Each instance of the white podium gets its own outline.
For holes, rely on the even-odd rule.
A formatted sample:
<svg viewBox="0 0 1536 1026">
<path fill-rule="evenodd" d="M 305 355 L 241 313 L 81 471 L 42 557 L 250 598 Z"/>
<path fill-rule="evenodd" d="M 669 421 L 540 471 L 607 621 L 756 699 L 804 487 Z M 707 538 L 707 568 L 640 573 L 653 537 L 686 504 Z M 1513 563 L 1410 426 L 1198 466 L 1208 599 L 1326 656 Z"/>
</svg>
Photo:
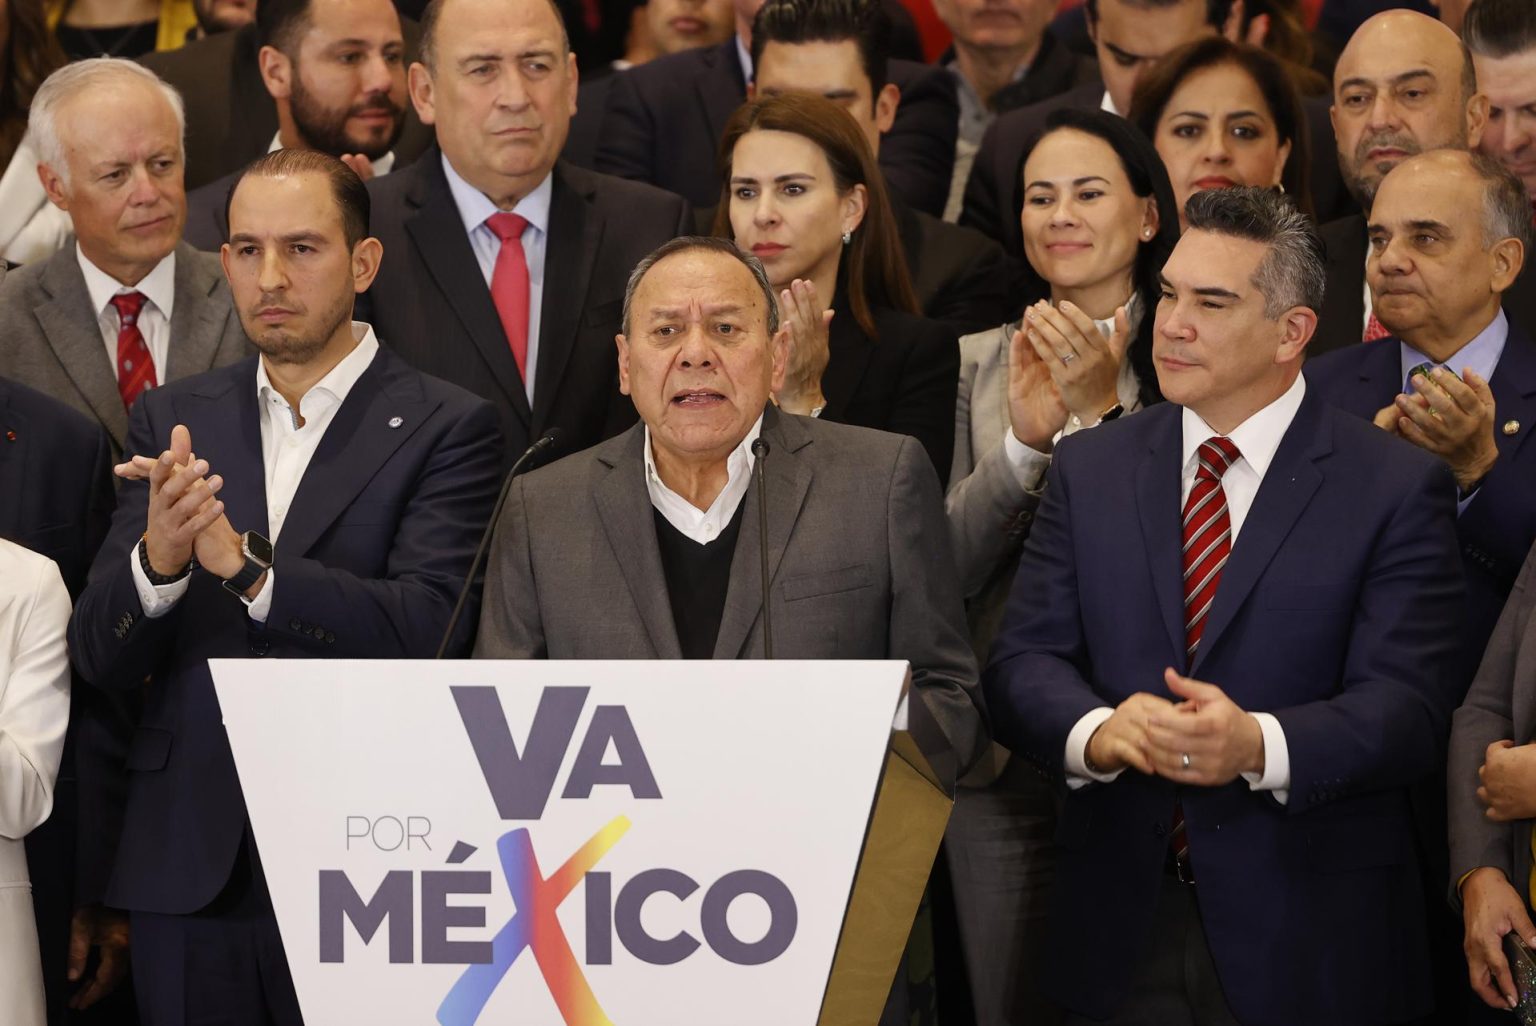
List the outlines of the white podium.
<svg viewBox="0 0 1536 1026">
<path fill-rule="evenodd" d="M 358 1023 L 551 1026 L 870 1026 L 878 1019 L 947 818 L 950 796 L 908 732 L 891 728 L 909 681 L 905 662 L 595 662 L 214 660 L 212 671 L 302 1011 L 310 1026 Z"/>
</svg>

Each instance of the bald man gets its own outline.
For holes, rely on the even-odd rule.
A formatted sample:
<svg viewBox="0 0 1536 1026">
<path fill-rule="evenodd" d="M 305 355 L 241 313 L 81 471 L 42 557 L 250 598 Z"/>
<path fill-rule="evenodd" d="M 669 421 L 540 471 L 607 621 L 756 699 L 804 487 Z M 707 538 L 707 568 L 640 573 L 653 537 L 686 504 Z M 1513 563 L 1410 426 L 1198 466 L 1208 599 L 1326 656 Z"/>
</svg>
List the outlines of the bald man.
<svg viewBox="0 0 1536 1026">
<path fill-rule="evenodd" d="M 1467 593 L 1458 654 L 1447 682 L 1465 694 L 1528 550 L 1536 539 L 1536 446 L 1526 445 L 1536 426 L 1536 343 L 1500 309 L 1529 259 L 1531 206 L 1521 182 L 1495 161 L 1459 150 L 1439 150 L 1408 158 L 1383 178 L 1371 207 L 1366 275 L 1377 314 L 1391 336 L 1333 353 L 1307 366 L 1306 377 L 1323 398 L 1440 457 L 1452 469 L 1458 484 L 1457 529 Z M 1444 780 L 1435 777 L 1414 793 L 1416 818 L 1430 879 L 1427 897 L 1442 1022 L 1453 1022 L 1466 1001 L 1461 922 L 1448 913 L 1443 894 L 1452 870 L 1446 850 Z M 1463 853 L 1461 874 L 1478 865 Z"/>
<path fill-rule="evenodd" d="M 1435 148 L 1468 149 L 1479 142 L 1487 114 L 1487 99 L 1478 93 L 1473 66 L 1456 34 L 1437 20 L 1415 12 L 1395 9 L 1368 19 L 1348 42 L 1336 66 L 1330 115 L 1336 138 L 1340 171 L 1361 212 L 1327 224 L 1322 233 L 1329 257 L 1327 295 L 1309 351 L 1313 356 L 1387 334 L 1375 319 L 1365 281 L 1367 216 L 1384 175 L 1407 157 Z"/>
</svg>

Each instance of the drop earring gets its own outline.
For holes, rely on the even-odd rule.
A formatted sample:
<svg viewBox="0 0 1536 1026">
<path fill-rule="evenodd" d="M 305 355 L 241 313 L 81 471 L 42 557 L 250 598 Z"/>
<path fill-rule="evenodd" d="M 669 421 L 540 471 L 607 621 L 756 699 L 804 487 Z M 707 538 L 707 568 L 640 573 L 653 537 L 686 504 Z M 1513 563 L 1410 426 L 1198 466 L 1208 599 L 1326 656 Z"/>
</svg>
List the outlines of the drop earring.
<svg viewBox="0 0 1536 1026">
<path fill-rule="evenodd" d="M 842 233 L 841 240 L 843 245 L 847 246 L 851 244 L 852 236 L 852 230 L 846 230 Z"/>
</svg>

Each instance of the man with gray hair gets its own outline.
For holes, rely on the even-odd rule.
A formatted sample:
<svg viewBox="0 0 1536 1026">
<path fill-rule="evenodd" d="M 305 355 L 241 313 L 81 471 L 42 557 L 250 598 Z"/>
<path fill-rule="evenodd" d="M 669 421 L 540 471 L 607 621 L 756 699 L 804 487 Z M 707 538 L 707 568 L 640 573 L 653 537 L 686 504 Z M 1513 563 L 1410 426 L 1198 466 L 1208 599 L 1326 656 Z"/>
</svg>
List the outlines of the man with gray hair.
<svg viewBox="0 0 1536 1026">
<path fill-rule="evenodd" d="M 1440 670 L 1454 647 L 1461 589 L 1454 532 L 1454 485 L 1444 464 L 1321 402 L 1300 372 L 1323 292 L 1322 247 L 1309 221 L 1269 189 L 1243 188 L 1200 193 L 1187 204 L 1188 228 L 1165 266 L 1153 348 L 1158 384 L 1169 402 L 1063 441 L 1057 450 L 983 684 L 996 737 L 1062 785 L 1061 846 L 1044 987 L 1068 1009 L 1068 1022 L 1359 1026 L 1413 1021 L 1430 1010 L 1426 941 L 1407 793 L 1411 784 L 1442 767 L 1438 757 L 1457 698 Z"/>
<path fill-rule="evenodd" d="M 178 94 L 144 67 L 124 59 L 98 58 L 70 64 L 52 74 L 37 91 L 30 110 L 27 142 L 39 157 L 38 173 L 50 201 L 70 217 L 76 244 L 7 275 L 0 285 L 0 362 L 8 376 L 75 407 L 104 426 L 118 456 L 126 438 L 129 409 L 143 390 L 240 360 L 250 352 L 215 255 L 199 253 L 181 241 L 187 206 L 183 186 L 182 103 Z"/>
</svg>

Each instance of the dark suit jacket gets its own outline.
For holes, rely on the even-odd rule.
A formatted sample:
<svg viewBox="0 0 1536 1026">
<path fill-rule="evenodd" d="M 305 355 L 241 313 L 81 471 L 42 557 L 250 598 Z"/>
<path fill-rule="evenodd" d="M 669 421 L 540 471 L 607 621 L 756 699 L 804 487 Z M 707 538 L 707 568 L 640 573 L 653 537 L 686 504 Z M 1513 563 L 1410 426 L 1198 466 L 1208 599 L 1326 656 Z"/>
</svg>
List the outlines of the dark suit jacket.
<svg viewBox="0 0 1536 1026">
<path fill-rule="evenodd" d="M 1309 188 L 1314 218 L 1318 224 L 1324 225 L 1357 212 L 1357 207 L 1344 182 L 1338 163 L 1337 144 L 1329 113 L 1332 100 L 1331 94 L 1304 98 L 1303 104 L 1309 138 Z"/>
<path fill-rule="evenodd" d="M 1043 34 L 1037 55 L 1022 78 L 1005 86 L 994 94 L 991 103 L 992 110 L 1002 113 L 1027 107 L 1073 89 L 1092 84 L 1102 85 L 1096 60 L 1078 54 L 1059 40 L 1053 32 L 1048 30 Z M 946 65 L 954 54 L 952 50 L 938 61 Z"/>
<path fill-rule="evenodd" d="M 229 32 L 218 33 L 174 50 L 146 54 L 139 60 L 182 93 L 186 115 L 185 186 L 189 191 L 241 168 L 266 152 L 278 128 L 276 107 L 261 78 L 257 56 L 260 48 L 255 24 Z M 433 141 L 432 128 L 422 125 L 408 100 L 404 130 L 395 148 L 397 167 L 413 160 Z M 407 61 L 414 59 L 420 30 L 415 22 L 402 18 L 402 32 L 407 48 Z"/>
<path fill-rule="evenodd" d="M 684 201 L 643 184 L 626 182 L 561 163 L 555 166 L 540 334 L 540 349 L 532 410 L 498 316 L 448 186 L 436 147 L 412 167 L 371 182 L 373 234 L 382 241 L 385 253 L 379 275 L 359 306 L 359 318 L 372 322 L 381 340 L 419 369 L 469 389 L 497 405 L 510 460 L 552 426 L 563 432 L 556 454 L 577 451 L 621 431 L 636 419 L 632 402 L 618 392 L 615 335 L 620 331 L 622 300 L 628 276 L 639 261 L 660 244 L 692 229 L 692 217 Z"/>
<path fill-rule="evenodd" d="M 719 140 L 731 115 L 745 100 L 746 89 L 734 38 L 718 46 L 691 50 L 658 59 L 614 76 L 594 163 L 598 170 L 653 184 L 680 194 L 698 207 L 718 204 L 722 186 L 717 161 Z M 889 80 L 900 88 L 902 97 L 894 125 L 881 141 L 880 164 L 893 191 L 918 209 L 941 216 L 948 194 L 958 127 L 958 102 L 953 78 L 946 70 L 894 59 L 888 68 Z"/>
<path fill-rule="evenodd" d="M 0 376 L 0 535 L 54 560 L 72 597 L 79 595 L 98 547 L 104 539 L 115 499 L 108 437 L 94 420 L 43 394 Z M 70 720 L 54 796 L 54 809 L 48 820 L 25 837 L 48 1005 L 54 1016 L 62 1016 L 67 994 L 65 975 L 69 923 L 73 907 L 100 901 L 120 827 L 124 794 L 122 764 L 128 740 L 127 721 L 120 703 L 100 700 L 77 687 L 72 693 Z M 80 787 L 82 775 L 91 786 Z"/>
<path fill-rule="evenodd" d="M 581 168 L 594 169 L 602 125 L 610 94 L 618 72 L 607 71 L 599 77 L 593 77 L 584 73 L 578 90 L 577 111 L 571 121 L 567 138 L 561 154 L 562 159 Z"/>
<path fill-rule="evenodd" d="M 942 483 L 947 482 L 954 443 L 954 411 L 959 368 L 959 348 L 953 332 L 944 325 L 886 308 L 875 308 L 873 315 L 879 339 L 871 339 L 859 326 L 842 294 L 832 304 L 836 313 L 829 331 L 829 360 L 821 382 L 826 404 L 821 419 L 908 435 L 922 443 Z"/>
<path fill-rule="evenodd" d="M 1461 637 L 1456 677 L 1462 689 L 1471 681 L 1491 633 L 1529 550 L 1536 541 L 1536 445 L 1525 445 L 1536 429 L 1536 341 L 1512 324 L 1507 344 L 1489 382 L 1496 404 L 1495 439 L 1500 456 L 1456 522 L 1467 586 L 1466 627 Z M 1389 338 L 1352 346 L 1308 363 L 1305 373 L 1320 398 L 1368 421 L 1403 389 L 1399 340 Z M 1514 435 L 1503 433 L 1502 426 L 1513 421 L 1519 428 Z"/>
<path fill-rule="evenodd" d="M 1151 932 L 1176 800 L 1182 802 L 1205 931 L 1226 999 L 1237 1019 L 1257 1026 L 1398 1023 L 1427 1013 L 1431 999 L 1422 899 L 1409 810 L 1408 787 L 1441 769 L 1439 754 L 1459 693 L 1442 672 L 1455 641 L 1462 590 L 1454 534 L 1454 485 L 1445 465 L 1307 394 L 1273 458 L 1226 566 L 1193 665 L 1185 657 L 1181 538 L 1182 409 L 1170 403 L 1065 439 L 1057 450 L 983 684 L 997 739 L 1059 781 L 1069 732 L 1083 715 L 1143 690 L 1165 695 L 1164 667 L 1222 686 L 1242 709 L 1274 713 L 1286 738 L 1290 767 L 1288 805 L 1238 779 L 1220 788 L 1183 787 L 1129 769 L 1113 781 L 1067 792 L 1056 840 L 1062 849 L 1051 907 L 1051 949 L 1042 968 L 1050 993 L 1076 1012 L 1100 1019 L 1122 1002 Z M 1116 957 L 1105 957 L 1104 923 L 1114 922 Z"/>
<path fill-rule="evenodd" d="M 893 204 L 899 235 L 924 317 L 945 323 L 955 337 L 1005 322 L 1021 307 L 1022 268 L 996 242 L 976 230 L 948 223 L 898 201 Z"/>
<path fill-rule="evenodd" d="M 1321 235 L 1326 249 L 1327 269 L 1325 297 L 1315 334 L 1307 349 L 1312 357 L 1359 345 L 1363 336 L 1365 272 L 1368 244 L 1365 218 L 1357 213 L 1323 225 Z M 1533 261 L 1528 259 L 1520 275 L 1503 296 L 1503 305 L 1512 325 L 1529 334 L 1536 334 L 1536 273 L 1531 272 Z"/>
<path fill-rule="evenodd" d="M 912 664 L 912 684 L 942 735 L 942 745 L 923 744 L 925 752 L 951 750 L 955 769 L 969 765 L 986 743 L 975 690 L 975 660 L 965 639 L 963 615 L 937 482 L 911 439 L 781 414 L 771 406 L 765 411 L 762 435 L 771 448 L 763 466 L 774 658 L 783 659 L 906 659 Z M 515 480 L 493 543 L 475 655 L 482 658 L 676 659 L 681 657 L 645 481 L 643 428 L 638 424 L 626 434 Z M 741 501 L 739 533 L 713 657 L 719 660 L 762 657 L 759 497 L 755 480 Z"/>
<path fill-rule="evenodd" d="M 1030 145 L 1043 128 L 1048 114 L 1059 108 L 1099 109 L 1104 95 L 1104 86 L 1095 80 L 1030 106 L 1002 114 L 988 127 L 974 161 L 966 187 L 959 223 L 976 229 L 1000 242 L 1009 254 L 1021 260 L 1024 256 L 1019 214 L 1022 208 L 1021 169 Z"/>
<path fill-rule="evenodd" d="M 70 623 L 71 652 L 80 673 L 100 690 L 143 692 L 144 706 L 128 757 L 130 798 L 107 901 L 117 907 L 170 914 L 192 913 L 214 899 L 228 879 L 246 828 L 245 808 L 207 663 L 209 658 L 429 658 L 435 652 L 498 490 L 501 445 L 492 408 L 461 390 L 421 374 L 383 348 L 338 410 L 309 466 L 276 543 L 271 613 L 264 626 L 249 620 L 244 605 L 207 572 L 194 572 L 188 592 L 166 616 L 144 617 L 130 569 L 131 554 L 144 530 L 149 490 L 145 482 L 125 483 L 110 533 Z M 161 448 L 175 423 L 189 425 L 197 451 L 226 481 L 220 496 L 235 530 L 268 528 L 254 359 L 147 393 L 134 409 L 129 447 L 141 453 Z"/>
<path fill-rule="evenodd" d="M 44 261 L 8 273 L 0 284 L 0 364 L 7 376 L 62 401 L 97 421 L 108 432 L 115 460 L 123 453 L 128 424 L 113 366 L 100 333 L 73 245 Z M 164 384 L 245 358 L 254 351 L 242 328 L 217 258 L 197 251 L 183 241 L 176 249 L 175 290 L 167 362 L 160 379 Z M 163 450 L 163 439 L 154 452 Z"/>
</svg>

